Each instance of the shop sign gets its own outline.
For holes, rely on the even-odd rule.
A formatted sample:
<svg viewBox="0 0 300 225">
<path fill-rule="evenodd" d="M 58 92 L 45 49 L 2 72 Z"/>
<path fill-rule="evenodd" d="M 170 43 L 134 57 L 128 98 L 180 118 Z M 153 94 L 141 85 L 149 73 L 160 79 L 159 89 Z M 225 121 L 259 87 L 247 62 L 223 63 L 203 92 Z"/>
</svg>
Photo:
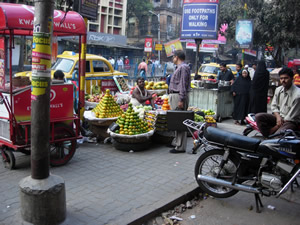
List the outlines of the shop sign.
<svg viewBox="0 0 300 225">
<path fill-rule="evenodd" d="M 184 0 L 183 11 L 182 21 L 181 36 L 182 39 L 217 39 L 218 29 L 218 16 L 219 0 Z"/>
<path fill-rule="evenodd" d="M 155 50 L 158 51 L 162 51 L 162 44 L 155 44 Z"/>
<path fill-rule="evenodd" d="M 118 91 L 118 88 L 114 80 L 110 79 L 106 79 L 108 80 L 102 80 L 101 83 L 101 91 L 104 92 L 105 92 L 106 89 L 109 89 L 110 91 L 114 91 L 114 92 Z"/>
</svg>

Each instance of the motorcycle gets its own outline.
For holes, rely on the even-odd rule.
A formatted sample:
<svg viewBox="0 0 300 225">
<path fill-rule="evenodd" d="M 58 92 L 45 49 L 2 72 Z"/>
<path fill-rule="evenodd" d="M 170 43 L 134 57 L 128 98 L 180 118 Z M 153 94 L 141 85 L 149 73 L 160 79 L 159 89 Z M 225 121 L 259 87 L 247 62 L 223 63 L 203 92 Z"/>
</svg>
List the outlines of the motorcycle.
<svg viewBox="0 0 300 225">
<path fill-rule="evenodd" d="M 260 213 L 260 207 L 264 207 L 259 196 L 274 196 L 278 197 L 282 194 L 286 192 L 289 187 L 293 188 L 294 183 L 298 185 L 297 181 L 297 177 L 300 173 L 300 139 L 295 132 L 291 130 L 287 130 L 281 133 L 269 137 L 275 139 L 263 140 L 249 137 L 211 127 L 207 127 L 198 123 L 199 130 L 198 133 L 198 141 L 204 152 L 198 159 L 196 163 L 194 173 L 198 184 L 203 192 L 217 198 L 227 198 L 235 195 L 238 191 L 242 191 L 255 194 L 256 211 Z M 184 121 L 185 125 L 189 124 L 190 128 L 193 121 Z"/>
</svg>

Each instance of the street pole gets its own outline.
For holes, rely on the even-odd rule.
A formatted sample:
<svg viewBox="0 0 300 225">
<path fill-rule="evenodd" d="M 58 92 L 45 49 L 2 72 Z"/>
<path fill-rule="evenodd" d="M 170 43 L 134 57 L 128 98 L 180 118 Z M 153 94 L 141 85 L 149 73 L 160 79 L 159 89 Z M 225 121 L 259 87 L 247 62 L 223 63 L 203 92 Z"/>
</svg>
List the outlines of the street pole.
<svg viewBox="0 0 300 225">
<path fill-rule="evenodd" d="M 196 65 L 195 68 L 196 66 L 195 70 L 195 74 L 194 79 L 198 79 L 198 75 L 199 59 L 199 53 L 200 47 L 202 40 L 203 39 L 195 39 L 196 45 L 196 50 L 195 65 Z"/>
<path fill-rule="evenodd" d="M 244 62 L 245 54 L 245 50 L 243 47 L 242 52 L 242 58 L 241 63 L 244 68 Z M 246 19 L 247 15 L 247 3 L 245 3 L 244 6 L 244 13 L 243 18 Z"/>
<path fill-rule="evenodd" d="M 50 175 L 49 168 L 50 154 L 49 156 L 50 122 L 50 100 L 51 78 L 51 63 L 53 23 L 54 0 L 35 0 L 34 22 L 33 31 L 32 59 L 31 104 L 31 175 L 21 180 L 19 184 L 20 188 L 21 212 L 22 218 L 26 221 L 36 225 L 45 224 L 56 224 L 65 220 L 66 214 L 65 189 L 64 181 L 61 177 Z"/>
<path fill-rule="evenodd" d="M 158 20 L 158 40 L 159 44 L 161 44 L 160 41 L 160 14 L 157 14 Z M 161 51 L 159 49 L 158 51 L 158 55 L 159 65 L 161 62 L 161 58 L 160 60 L 161 55 Z"/>
</svg>

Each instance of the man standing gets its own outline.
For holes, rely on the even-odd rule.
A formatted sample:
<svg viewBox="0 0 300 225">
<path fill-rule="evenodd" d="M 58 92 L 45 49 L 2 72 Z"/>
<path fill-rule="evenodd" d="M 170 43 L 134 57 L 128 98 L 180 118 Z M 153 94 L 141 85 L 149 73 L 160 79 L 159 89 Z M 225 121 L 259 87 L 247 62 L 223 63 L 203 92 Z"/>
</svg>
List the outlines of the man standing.
<svg viewBox="0 0 300 225">
<path fill-rule="evenodd" d="M 274 133 L 278 133 L 283 130 L 289 129 L 293 130 L 297 130 L 300 123 L 300 112 L 299 108 L 300 102 L 300 89 L 296 87 L 293 83 L 293 71 L 288 68 L 283 68 L 279 73 L 280 81 L 283 86 L 276 88 L 275 93 L 272 100 L 271 109 L 273 114 L 261 113 L 256 114 L 257 125 L 262 134 L 266 137 Z"/>
<path fill-rule="evenodd" d="M 122 58 L 118 57 L 117 63 L 118 67 L 119 72 L 120 71 L 123 71 L 124 64 Z"/>
<path fill-rule="evenodd" d="M 220 66 L 220 70 L 221 70 L 218 75 L 217 80 L 228 81 L 230 81 L 231 85 L 232 84 L 234 80 L 234 76 L 231 71 L 227 69 L 227 65 L 225 63 L 221 63 Z"/>
<path fill-rule="evenodd" d="M 110 56 L 108 61 L 110 62 L 113 68 L 114 68 L 115 64 L 115 61 L 113 57 L 111 56 Z"/>
<path fill-rule="evenodd" d="M 146 79 L 147 69 L 147 65 L 145 61 L 145 59 L 143 59 L 143 61 L 139 64 L 138 68 L 140 76 L 144 78 L 145 81 Z"/>
<path fill-rule="evenodd" d="M 238 63 L 237 65 L 236 63 L 236 72 L 237 70 L 236 78 L 237 78 L 242 75 L 242 64 Z"/>
<path fill-rule="evenodd" d="M 169 99 L 171 110 L 187 110 L 189 102 L 188 93 L 190 89 L 191 78 L 190 73 L 190 69 L 188 65 L 184 62 L 185 58 L 185 53 L 181 50 L 175 50 L 173 57 L 173 63 L 177 65 L 177 68 L 171 78 L 170 82 L 169 91 L 170 95 Z M 183 153 L 186 151 L 187 141 L 187 132 L 183 132 L 175 131 L 175 145 L 176 145 L 174 149 L 170 150 L 170 153 Z"/>
</svg>

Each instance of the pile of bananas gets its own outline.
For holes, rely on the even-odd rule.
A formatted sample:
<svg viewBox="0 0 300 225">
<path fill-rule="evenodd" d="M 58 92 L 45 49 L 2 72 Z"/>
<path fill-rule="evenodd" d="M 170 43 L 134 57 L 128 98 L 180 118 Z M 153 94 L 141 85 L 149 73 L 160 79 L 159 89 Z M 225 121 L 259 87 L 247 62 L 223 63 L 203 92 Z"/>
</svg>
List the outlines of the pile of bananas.
<svg viewBox="0 0 300 225">
<path fill-rule="evenodd" d="M 216 123 L 216 120 L 212 117 L 214 116 L 205 116 L 205 122 L 210 123 Z"/>
</svg>

